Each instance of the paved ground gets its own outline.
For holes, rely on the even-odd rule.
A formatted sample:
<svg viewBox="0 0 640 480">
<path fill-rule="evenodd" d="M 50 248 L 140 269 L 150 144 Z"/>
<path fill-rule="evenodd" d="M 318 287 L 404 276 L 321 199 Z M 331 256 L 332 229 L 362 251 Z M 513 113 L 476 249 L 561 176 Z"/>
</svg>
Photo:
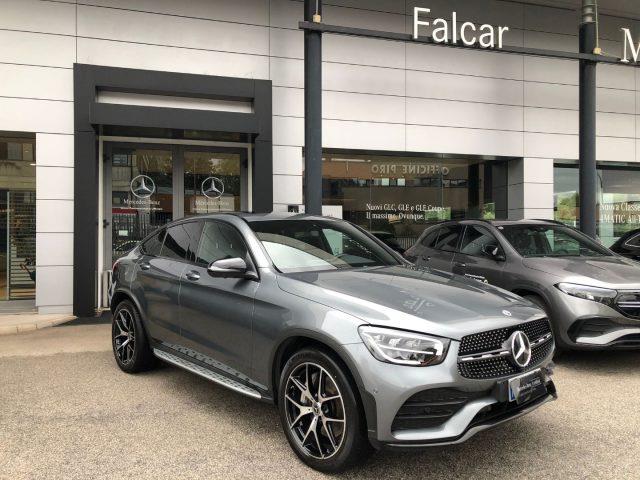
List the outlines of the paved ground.
<svg viewBox="0 0 640 480">
<path fill-rule="evenodd" d="M 46 478 L 51 479 L 96 478 L 271 478 L 312 479 L 324 477 L 304 467 L 292 454 L 281 431 L 275 408 L 238 395 L 170 366 L 135 377 L 119 372 L 111 356 L 107 325 L 81 325 L 54 328 L 21 335 L 0 337 L 0 479 Z M 640 478 L 640 353 L 594 353 L 568 356 L 559 364 L 556 377 L 561 399 L 526 417 L 474 437 L 464 445 L 403 454 L 389 452 L 376 454 L 364 467 L 345 474 L 343 478 L 408 479 L 443 478 L 490 479 L 559 478 Z"/>
</svg>

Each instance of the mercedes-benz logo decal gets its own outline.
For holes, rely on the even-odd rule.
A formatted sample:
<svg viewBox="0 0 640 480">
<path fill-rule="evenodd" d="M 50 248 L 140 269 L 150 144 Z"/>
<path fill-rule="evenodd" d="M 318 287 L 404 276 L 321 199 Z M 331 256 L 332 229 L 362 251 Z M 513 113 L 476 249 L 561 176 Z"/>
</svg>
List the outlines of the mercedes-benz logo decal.
<svg viewBox="0 0 640 480">
<path fill-rule="evenodd" d="M 208 177 L 202 182 L 201 189 L 202 194 L 206 197 L 210 199 L 218 199 L 223 195 L 224 191 L 224 183 L 219 178 L 215 177 Z"/>
<path fill-rule="evenodd" d="M 515 331 L 511 336 L 509 340 L 513 360 L 517 366 L 523 368 L 530 364 L 532 354 L 531 345 L 528 337 L 523 331 Z"/>
<path fill-rule="evenodd" d="M 154 181 L 147 175 L 142 174 L 133 178 L 130 184 L 130 188 L 133 195 L 139 198 L 144 199 L 149 198 L 155 191 L 156 187 Z"/>
</svg>

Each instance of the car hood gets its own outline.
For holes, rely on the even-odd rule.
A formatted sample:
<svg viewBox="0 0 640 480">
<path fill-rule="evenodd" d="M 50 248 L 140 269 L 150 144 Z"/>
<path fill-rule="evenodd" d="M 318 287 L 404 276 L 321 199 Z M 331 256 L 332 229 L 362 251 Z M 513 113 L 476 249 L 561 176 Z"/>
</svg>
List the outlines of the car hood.
<svg viewBox="0 0 640 480">
<path fill-rule="evenodd" d="M 576 258 L 566 257 L 523 258 L 523 265 L 530 268 L 558 277 L 558 281 L 614 288 L 640 288 L 640 264 L 631 260 L 617 256 L 591 258 L 585 257 Z"/>
<path fill-rule="evenodd" d="M 542 312 L 529 302 L 504 290 L 462 277 L 439 271 L 400 266 L 390 266 L 318 272 L 309 272 L 279 275 L 278 280 L 279 287 L 287 292 L 325 305 L 357 317 L 367 323 L 421 332 L 459 340 L 464 336 L 472 333 L 510 326 L 542 316 Z"/>
</svg>

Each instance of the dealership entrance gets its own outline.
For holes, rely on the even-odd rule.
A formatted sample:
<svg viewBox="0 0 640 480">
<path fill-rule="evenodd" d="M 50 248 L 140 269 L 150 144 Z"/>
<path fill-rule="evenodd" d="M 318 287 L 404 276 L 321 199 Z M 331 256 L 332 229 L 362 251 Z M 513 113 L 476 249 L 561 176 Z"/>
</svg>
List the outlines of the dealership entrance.
<svg viewBox="0 0 640 480">
<path fill-rule="evenodd" d="M 107 289 L 112 263 L 133 249 L 139 241 L 158 228 L 173 220 L 195 215 L 219 212 L 231 212 L 251 209 L 250 182 L 252 144 L 213 142 L 177 142 L 173 140 L 120 138 L 116 137 L 101 137 L 103 201 L 102 206 L 102 278 L 101 287 L 103 301 Z"/>
</svg>

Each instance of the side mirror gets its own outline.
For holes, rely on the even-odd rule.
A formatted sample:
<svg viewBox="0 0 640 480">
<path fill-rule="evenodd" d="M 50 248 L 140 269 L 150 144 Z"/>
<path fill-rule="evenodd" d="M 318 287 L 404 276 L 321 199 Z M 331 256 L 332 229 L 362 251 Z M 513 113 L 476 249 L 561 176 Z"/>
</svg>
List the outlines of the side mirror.
<svg viewBox="0 0 640 480">
<path fill-rule="evenodd" d="M 223 278 L 233 278 L 254 279 L 258 278 L 256 274 L 248 268 L 246 262 L 241 258 L 238 257 L 232 258 L 218 260 L 210 264 L 207 270 L 212 277 Z"/>
<path fill-rule="evenodd" d="M 496 261 L 505 261 L 506 259 L 499 246 L 494 244 L 487 244 L 482 247 L 482 252 L 488 257 Z"/>
</svg>

